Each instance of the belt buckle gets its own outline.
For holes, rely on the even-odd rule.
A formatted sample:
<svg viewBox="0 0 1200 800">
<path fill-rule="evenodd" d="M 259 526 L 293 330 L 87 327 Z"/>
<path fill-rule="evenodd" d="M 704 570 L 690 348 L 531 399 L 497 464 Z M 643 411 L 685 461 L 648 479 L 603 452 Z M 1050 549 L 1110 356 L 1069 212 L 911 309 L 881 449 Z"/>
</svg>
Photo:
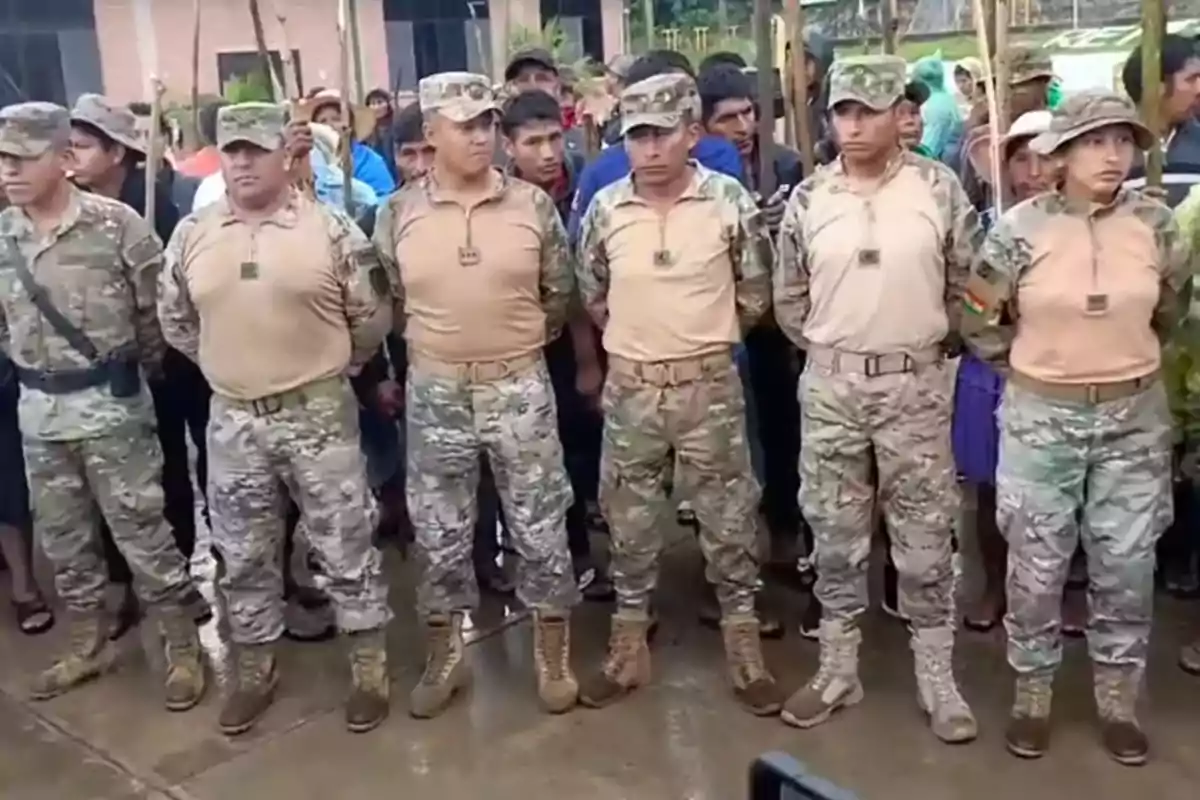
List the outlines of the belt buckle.
<svg viewBox="0 0 1200 800">
<path fill-rule="evenodd" d="M 642 379 L 649 383 L 660 386 L 669 385 L 672 378 L 671 369 L 669 365 L 658 363 L 648 363 L 640 365 L 639 369 Z"/>
<path fill-rule="evenodd" d="M 470 377 L 473 382 L 488 382 L 497 380 L 506 376 L 508 365 L 506 361 L 499 361 L 497 362 L 476 362 L 470 365 Z"/>
<path fill-rule="evenodd" d="M 251 401 L 251 409 L 253 414 L 258 417 L 272 416 L 282 410 L 283 404 L 283 400 L 282 395 L 275 395 L 257 399 Z"/>
<path fill-rule="evenodd" d="M 871 378 L 881 376 L 881 356 L 877 355 L 871 355 L 864 358 L 864 372 L 866 377 Z"/>
</svg>

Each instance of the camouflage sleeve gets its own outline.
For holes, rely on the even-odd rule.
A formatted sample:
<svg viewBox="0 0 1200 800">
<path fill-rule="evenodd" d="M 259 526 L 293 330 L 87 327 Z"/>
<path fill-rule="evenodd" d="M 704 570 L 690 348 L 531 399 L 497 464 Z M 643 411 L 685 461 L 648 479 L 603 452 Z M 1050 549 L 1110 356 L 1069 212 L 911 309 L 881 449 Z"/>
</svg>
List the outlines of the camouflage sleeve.
<svg viewBox="0 0 1200 800">
<path fill-rule="evenodd" d="M 1187 316 L 1193 290 L 1193 251 L 1182 235 L 1177 221 L 1166 207 L 1155 203 L 1154 232 L 1159 251 L 1161 272 L 1159 300 L 1155 308 L 1152 322 L 1154 330 L 1164 345 L 1176 335 L 1181 323 Z"/>
<path fill-rule="evenodd" d="M 771 267 L 775 258 L 768 229 L 764 222 L 761 210 L 748 191 L 731 178 L 727 183 L 737 212 L 736 228 L 732 237 L 730 249 L 736 288 L 736 304 L 739 320 L 744 331 L 755 325 L 769 311 L 771 300 Z"/>
<path fill-rule="evenodd" d="M 601 198 L 601 202 L 592 202 L 581 222 L 576 264 L 579 293 L 583 306 L 597 326 L 603 330 L 607 322 L 607 297 L 610 277 L 605 238 L 609 211 Z"/>
<path fill-rule="evenodd" d="M 129 208 L 123 215 L 120 245 L 125 278 L 130 288 L 130 296 L 133 300 L 134 327 L 140 361 L 147 375 L 157 377 L 161 375 L 162 362 L 167 348 L 158 314 L 158 286 L 164 260 L 163 245 L 147 222 Z"/>
<path fill-rule="evenodd" d="M 811 195 L 812 182 L 807 179 L 794 190 L 788 202 L 779 230 L 777 256 L 772 273 L 774 311 L 776 320 L 781 329 L 796 346 L 804 348 L 803 328 L 811 307 L 808 257 L 804 235 L 804 219 Z"/>
<path fill-rule="evenodd" d="M 572 255 L 565 228 L 551 198 L 545 192 L 538 190 L 533 197 L 539 228 L 542 232 L 540 272 L 540 292 L 542 304 L 546 316 L 547 342 L 560 335 L 567 321 L 575 285 L 575 276 Z"/>
<path fill-rule="evenodd" d="M 986 237 L 976 259 L 963 293 L 961 332 L 967 345 L 977 357 L 1001 371 L 1007 370 L 1008 355 L 1014 337 L 1017 317 L 1015 288 L 1020 275 L 1029 267 L 1030 251 L 1028 240 L 1021 236 L 1012 218 L 1006 213 Z"/>
<path fill-rule="evenodd" d="M 176 227 L 166 248 L 163 267 L 159 279 L 158 316 L 161 322 L 163 335 L 168 344 L 185 355 L 194 362 L 198 362 L 198 356 L 201 326 L 199 315 L 191 299 L 185 269 L 185 263 L 188 240 L 196 226 L 196 217 L 188 216 Z"/>
<path fill-rule="evenodd" d="M 943 175 L 945 206 L 948 219 L 948 232 L 944 246 L 945 276 L 944 300 L 948 324 L 948 336 L 945 344 L 952 353 L 961 350 L 961 335 L 966 287 L 972 273 L 972 264 L 983 243 L 984 233 L 978 214 L 958 179 L 945 169 Z"/>
<path fill-rule="evenodd" d="M 392 320 L 393 330 L 396 335 L 402 335 L 406 318 L 404 306 L 405 300 L 397 258 L 397 199 L 393 197 L 378 207 L 372 241 L 385 274 L 392 298 Z"/>
<path fill-rule="evenodd" d="M 328 213 L 328 231 L 333 251 L 335 276 L 341 289 L 352 345 L 350 365 L 352 370 L 365 364 L 377 353 L 392 325 L 391 298 L 388 279 L 376 248 L 355 223 L 341 210 L 330 206 L 322 206 Z"/>
</svg>

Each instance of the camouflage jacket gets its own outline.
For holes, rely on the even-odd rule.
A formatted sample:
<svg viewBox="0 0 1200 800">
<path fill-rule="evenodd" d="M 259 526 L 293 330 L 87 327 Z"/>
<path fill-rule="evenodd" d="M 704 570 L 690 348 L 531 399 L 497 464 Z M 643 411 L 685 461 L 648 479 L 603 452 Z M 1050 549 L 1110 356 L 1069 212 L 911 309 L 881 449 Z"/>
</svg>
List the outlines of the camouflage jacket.
<svg viewBox="0 0 1200 800">
<path fill-rule="evenodd" d="M 0 213 L 0 346 L 18 367 L 40 370 L 82 369 L 92 364 L 55 331 L 29 297 L 17 275 L 15 265 L 22 260 L 59 312 L 89 337 L 103 357 L 119 349 L 136 348 L 145 375 L 158 376 L 166 349 L 156 312 L 157 283 L 162 263 L 162 245 L 146 222 L 131 208 L 114 200 L 72 189 L 69 204 L 59 224 L 43 237 L 22 210 L 13 206 Z M 70 394 L 52 395 L 29 389 L 21 392 L 20 425 L 25 436 L 53 440 L 77 440 L 110 434 L 130 422 L 150 422 L 153 412 L 146 392 L 130 398 L 114 398 L 107 384 Z"/>
<path fill-rule="evenodd" d="M 1192 448 L 1200 447 L 1200 305 L 1194 295 L 1188 299 L 1191 306 L 1185 322 L 1164 351 L 1164 377 L 1180 437 Z M 1200 187 L 1194 187 L 1174 211 L 1181 246 L 1190 256 L 1194 282 L 1195 259 L 1200 253 Z"/>
<path fill-rule="evenodd" d="M 1022 279 L 1035 264 L 1033 244 L 1044 226 L 1056 216 L 1071 213 L 1062 194 L 1052 192 L 1036 196 L 1013 207 L 1003 214 L 989 233 L 977 258 L 964 301 L 964 334 L 972 350 L 981 358 L 1000 370 L 1005 370 L 1019 320 L 1018 291 Z M 1151 230 L 1159 256 L 1155 267 L 1159 272 L 1159 296 L 1151 322 L 1153 330 L 1164 344 L 1170 342 L 1187 310 L 1191 287 L 1189 255 L 1168 207 L 1133 190 L 1122 189 L 1111 205 L 1097 211 L 1093 215 L 1131 214 Z"/>
<path fill-rule="evenodd" d="M 720 218 L 723 224 L 719 234 L 728 245 L 732 266 L 738 319 L 744 331 L 760 320 L 770 309 L 770 274 L 774 253 L 767 228 L 762 218 L 761 211 L 748 191 L 737 179 L 711 170 L 694 162 L 695 176 L 686 196 L 715 201 L 721 205 Z M 599 326 L 603 327 L 608 318 L 607 299 L 612 265 L 607 241 L 613 227 L 613 211 L 624 204 L 642 202 L 635 193 L 634 179 L 632 174 L 598 191 L 581 223 L 577 263 L 579 292 L 585 308 Z"/>
</svg>

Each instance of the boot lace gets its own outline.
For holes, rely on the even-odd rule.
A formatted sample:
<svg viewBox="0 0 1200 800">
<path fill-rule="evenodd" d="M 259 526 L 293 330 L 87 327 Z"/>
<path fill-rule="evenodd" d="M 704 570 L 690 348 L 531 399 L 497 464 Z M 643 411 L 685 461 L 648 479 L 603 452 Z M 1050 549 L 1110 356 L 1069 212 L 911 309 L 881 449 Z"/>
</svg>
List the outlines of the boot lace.
<svg viewBox="0 0 1200 800">
<path fill-rule="evenodd" d="M 922 650 L 922 667 L 925 673 L 927 683 L 937 703 L 936 709 L 930 709 L 931 712 L 940 711 L 942 715 L 953 717 L 970 715 L 970 710 L 960 693 L 954 678 L 949 653 L 943 652 L 936 646 L 923 645 Z"/>
<path fill-rule="evenodd" d="M 1019 678 L 1014 705 L 1018 715 L 1036 718 L 1045 718 L 1049 716 L 1051 704 L 1051 685 L 1049 681 L 1040 677 Z"/>
<path fill-rule="evenodd" d="M 603 668 L 603 674 L 611 680 L 616 681 L 624 670 L 625 666 L 635 659 L 639 643 L 639 637 L 637 631 L 629 623 L 614 622 L 610 635 L 608 646 L 608 651 Z"/>
<path fill-rule="evenodd" d="M 246 691 L 255 692 L 266 684 L 266 679 L 271 665 L 269 656 L 257 652 L 252 649 L 242 649 L 238 656 L 238 676 L 239 688 Z"/>
<path fill-rule="evenodd" d="M 561 620 L 540 620 L 539 662 L 550 680 L 557 681 L 564 679 L 566 673 L 567 647 L 567 625 Z"/>
<path fill-rule="evenodd" d="M 427 685 L 436 685 L 442 683 L 448 674 L 452 664 L 453 650 L 453 631 L 449 624 L 432 626 L 429 642 L 429 651 L 424 672 L 421 678 L 421 683 Z"/>
<path fill-rule="evenodd" d="M 729 642 L 730 654 L 735 661 L 739 674 L 746 684 L 751 684 L 764 678 L 767 674 L 762 657 L 761 647 L 756 625 L 740 625 L 731 629 L 729 633 Z"/>
</svg>

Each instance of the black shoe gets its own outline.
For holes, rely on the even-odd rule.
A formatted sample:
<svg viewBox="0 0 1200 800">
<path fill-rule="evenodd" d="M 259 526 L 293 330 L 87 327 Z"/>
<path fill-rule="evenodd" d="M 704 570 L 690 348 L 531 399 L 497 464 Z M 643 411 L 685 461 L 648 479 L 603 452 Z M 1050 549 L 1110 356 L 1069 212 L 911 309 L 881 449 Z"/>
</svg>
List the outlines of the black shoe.
<svg viewBox="0 0 1200 800">
<path fill-rule="evenodd" d="M 822 605 L 815 596 L 810 598 L 801 616 L 799 632 L 802 637 L 809 640 L 818 640 L 822 615 Z"/>
</svg>

